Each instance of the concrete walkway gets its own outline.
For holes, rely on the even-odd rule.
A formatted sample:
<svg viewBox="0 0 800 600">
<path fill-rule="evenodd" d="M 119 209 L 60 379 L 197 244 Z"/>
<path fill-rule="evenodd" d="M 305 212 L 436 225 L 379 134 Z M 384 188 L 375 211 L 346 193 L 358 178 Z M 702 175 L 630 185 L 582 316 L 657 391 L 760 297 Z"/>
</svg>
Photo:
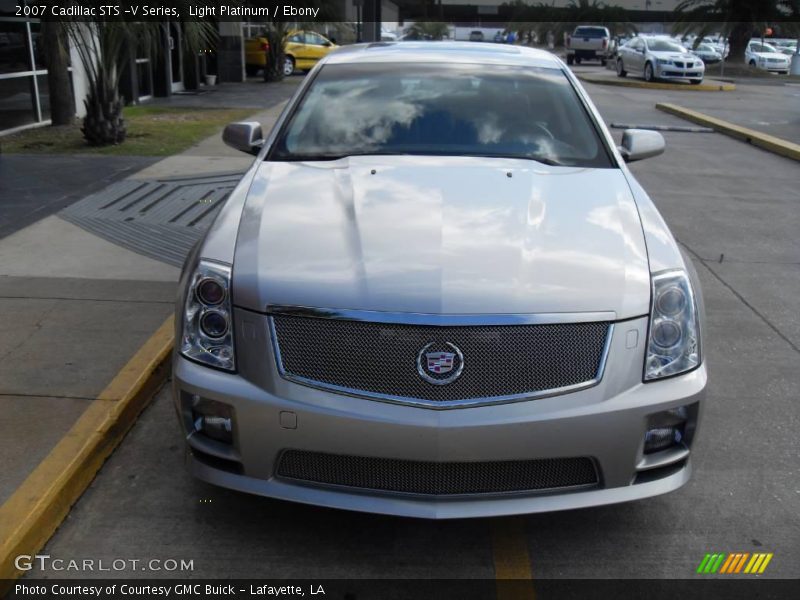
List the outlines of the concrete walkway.
<svg viewBox="0 0 800 600">
<path fill-rule="evenodd" d="M 0 158 L 0 195 L 16 191 L 27 195 L 28 209 L 12 216 L 11 221 L 49 215 L 0 239 L 0 313 L 8 317 L 0 343 L 0 451 L 4 467 L 0 472 L 0 505 L 6 501 L 138 349 L 173 311 L 179 268 L 133 252 L 63 220 L 52 212 L 99 189 L 97 182 L 108 183 L 139 168 L 132 178 L 145 179 L 223 171 L 244 171 L 254 159 L 225 147 L 218 133 L 181 154 L 158 161 L 125 157 L 115 169 L 95 157 L 60 157 L 41 159 L 63 167 L 46 173 L 40 161 L 36 171 L 41 176 L 4 177 L 7 170 L 33 168 L 35 157 Z M 251 117 L 269 130 L 283 105 L 301 79 L 294 78 L 287 83 L 271 86 L 247 84 L 246 104 L 253 106 L 260 90 L 264 109 Z M 30 192 L 45 185 L 56 191 L 63 180 L 66 194 L 46 196 L 37 207 Z M 224 95 L 207 94 L 191 100 L 216 106 L 229 104 Z M 227 85 L 229 98 L 236 97 L 235 87 Z"/>
</svg>

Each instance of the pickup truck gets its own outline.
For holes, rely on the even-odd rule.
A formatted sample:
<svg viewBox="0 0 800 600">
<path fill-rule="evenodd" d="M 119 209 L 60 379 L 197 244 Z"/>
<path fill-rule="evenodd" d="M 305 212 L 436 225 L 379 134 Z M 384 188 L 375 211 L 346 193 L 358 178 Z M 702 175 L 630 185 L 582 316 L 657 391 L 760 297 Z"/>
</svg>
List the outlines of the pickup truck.
<svg viewBox="0 0 800 600">
<path fill-rule="evenodd" d="M 607 55 L 609 47 L 610 33 L 607 28 L 598 26 L 578 26 L 571 35 L 567 37 L 567 65 L 580 64 L 583 59 L 592 60 L 599 60 L 604 67 L 607 62 Z"/>
</svg>

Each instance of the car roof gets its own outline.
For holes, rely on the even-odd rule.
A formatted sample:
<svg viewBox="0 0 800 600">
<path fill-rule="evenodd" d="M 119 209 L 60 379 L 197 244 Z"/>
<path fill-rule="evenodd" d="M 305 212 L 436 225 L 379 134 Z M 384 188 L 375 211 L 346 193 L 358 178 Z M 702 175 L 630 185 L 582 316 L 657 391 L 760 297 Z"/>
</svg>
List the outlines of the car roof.
<svg viewBox="0 0 800 600">
<path fill-rule="evenodd" d="M 384 62 L 445 63 L 484 63 L 562 68 L 562 63 L 556 56 L 548 52 L 521 46 L 468 42 L 422 41 L 405 41 L 403 42 L 379 42 L 344 46 L 331 53 L 323 60 L 329 64 L 340 64 Z"/>
</svg>

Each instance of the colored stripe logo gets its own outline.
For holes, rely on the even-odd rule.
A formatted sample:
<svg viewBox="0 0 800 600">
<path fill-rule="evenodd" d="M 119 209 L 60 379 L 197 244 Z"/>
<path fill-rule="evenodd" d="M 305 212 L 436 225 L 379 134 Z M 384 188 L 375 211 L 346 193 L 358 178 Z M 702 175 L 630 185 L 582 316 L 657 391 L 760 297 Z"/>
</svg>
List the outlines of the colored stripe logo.
<svg viewBox="0 0 800 600">
<path fill-rule="evenodd" d="M 696 573 L 701 574 L 762 574 L 773 557 L 773 553 L 707 553 L 697 568 Z"/>
</svg>

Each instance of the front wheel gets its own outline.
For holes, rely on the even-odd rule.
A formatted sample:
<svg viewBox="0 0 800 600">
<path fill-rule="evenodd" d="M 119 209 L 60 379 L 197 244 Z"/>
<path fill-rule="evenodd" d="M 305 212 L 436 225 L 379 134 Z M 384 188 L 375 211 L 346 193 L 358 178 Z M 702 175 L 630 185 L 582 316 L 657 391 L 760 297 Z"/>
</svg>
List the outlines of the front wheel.
<svg viewBox="0 0 800 600">
<path fill-rule="evenodd" d="M 574 55 L 568 54 L 567 57 L 567 64 L 570 65 L 570 66 L 574 64 Z"/>
<path fill-rule="evenodd" d="M 645 66 L 644 77 L 645 81 L 650 82 L 654 82 L 655 78 L 652 64 L 648 62 Z"/>
<path fill-rule="evenodd" d="M 616 70 L 618 77 L 626 77 L 627 73 L 627 72 L 624 68 L 623 62 L 621 59 L 617 61 L 616 66 Z"/>
<path fill-rule="evenodd" d="M 755 68 L 757 65 L 755 60 L 750 60 L 749 65 L 750 66 Z"/>
<path fill-rule="evenodd" d="M 295 69 L 295 62 L 294 58 L 290 56 L 286 56 L 285 59 L 283 71 L 284 76 L 288 76 L 292 75 Z"/>
<path fill-rule="evenodd" d="M 576 56 L 575 59 L 575 63 L 578 65 L 582 64 L 581 63 L 581 58 Z"/>
</svg>

